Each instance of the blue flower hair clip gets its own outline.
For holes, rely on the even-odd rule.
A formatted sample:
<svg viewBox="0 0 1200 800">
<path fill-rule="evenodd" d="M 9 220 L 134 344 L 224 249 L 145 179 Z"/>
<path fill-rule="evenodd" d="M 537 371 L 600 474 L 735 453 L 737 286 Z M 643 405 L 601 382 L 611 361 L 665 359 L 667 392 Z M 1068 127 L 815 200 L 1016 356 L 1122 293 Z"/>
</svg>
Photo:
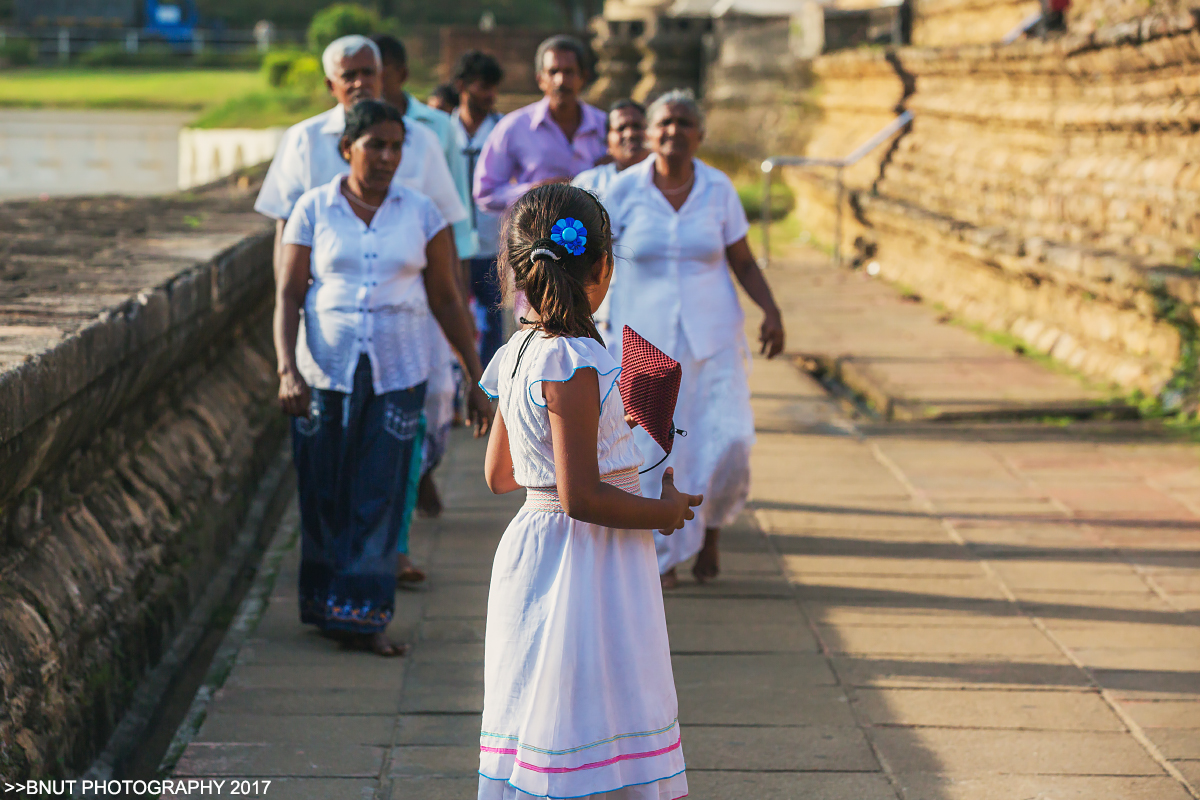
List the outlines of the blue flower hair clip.
<svg viewBox="0 0 1200 800">
<path fill-rule="evenodd" d="M 587 230 L 579 220 L 572 218 L 565 218 L 557 221 L 552 228 L 550 238 L 556 243 L 562 246 L 572 255 L 578 256 L 584 252 L 587 241 Z"/>
</svg>

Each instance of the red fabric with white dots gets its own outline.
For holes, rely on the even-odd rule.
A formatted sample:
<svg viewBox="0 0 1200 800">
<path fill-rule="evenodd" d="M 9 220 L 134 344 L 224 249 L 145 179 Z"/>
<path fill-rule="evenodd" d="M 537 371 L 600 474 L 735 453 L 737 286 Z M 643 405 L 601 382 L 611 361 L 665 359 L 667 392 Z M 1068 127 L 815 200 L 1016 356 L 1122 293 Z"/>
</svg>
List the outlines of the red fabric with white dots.
<svg viewBox="0 0 1200 800">
<path fill-rule="evenodd" d="M 680 364 L 669 357 L 626 325 L 623 330 L 621 374 L 618 385 L 626 412 L 669 454 L 672 448 L 674 427 L 673 418 L 679 391 L 682 373 Z"/>
</svg>

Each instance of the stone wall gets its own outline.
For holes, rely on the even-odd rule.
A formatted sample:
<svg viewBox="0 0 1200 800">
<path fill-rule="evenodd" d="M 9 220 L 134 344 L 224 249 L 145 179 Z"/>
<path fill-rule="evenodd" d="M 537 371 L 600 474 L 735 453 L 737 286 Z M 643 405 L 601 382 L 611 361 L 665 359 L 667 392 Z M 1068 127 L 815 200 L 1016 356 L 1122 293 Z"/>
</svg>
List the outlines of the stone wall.
<svg viewBox="0 0 1200 800">
<path fill-rule="evenodd" d="M 811 137 L 803 154 L 811 157 L 835 160 L 843 158 L 893 120 L 902 108 L 908 89 L 897 73 L 893 56 L 877 48 L 841 52 L 817 59 L 812 64 L 816 87 L 813 93 L 817 123 L 812 126 Z M 802 170 L 789 168 L 784 174 L 796 197 L 796 214 L 804 226 L 826 244 L 833 244 L 839 194 L 833 168 L 821 167 Z M 844 171 L 843 179 L 847 190 L 841 197 L 843 222 L 842 249 L 847 252 L 864 231 L 855 211 L 858 196 L 870 192 L 891 149 L 890 145 L 884 144 Z"/>
<path fill-rule="evenodd" d="M 483 51 L 493 56 L 500 62 L 505 74 L 501 88 L 505 93 L 522 95 L 539 93 L 536 81 L 535 62 L 536 51 L 541 42 L 560 31 L 522 27 L 498 27 L 488 31 L 482 31 L 476 26 L 442 26 L 441 31 L 440 48 L 437 75 L 439 81 L 449 81 L 458 59 L 464 52 L 474 49 Z"/>
<path fill-rule="evenodd" d="M 823 121 L 814 135 L 810 155 L 840 155 L 903 107 L 916 113 L 911 130 L 848 173 L 847 207 L 853 216 L 844 242 L 858 241 L 861 256 L 877 260 L 884 274 L 967 318 L 1007 332 L 1097 378 L 1156 394 L 1172 379 L 1194 341 L 1200 302 L 1200 275 L 1190 267 L 1200 232 L 1200 143 L 1192 132 L 1200 117 L 1200 38 L 1192 15 L 1162 16 L 1047 42 L 954 49 L 901 49 L 892 54 L 848 52 L 817 61 Z M 833 195 L 829 182 L 793 172 L 788 176 L 801 195 L 800 218 L 820 238 L 830 239 Z"/>
<path fill-rule="evenodd" d="M 912 28 L 912 45 L 927 47 L 940 47 L 996 43 L 1032 14 L 1040 12 L 1039 0 L 915 0 Z"/>
<path fill-rule="evenodd" d="M 761 159 L 773 154 L 793 154 L 803 151 L 814 116 L 808 94 L 812 84 L 808 63 L 794 57 L 789 42 L 790 31 L 788 18 L 749 18 L 730 14 L 715 20 L 703 73 L 703 97 L 708 115 L 707 147 L 745 157 Z"/>
<path fill-rule="evenodd" d="M 208 184 L 249 167 L 271 161 L 286 129 L 279 126 L 263 129 L 228 128 L 218 129 L 182 128 L 178 136 L 178 189 L 187 189 Z"/>
<path fill-rule="evenodd" d="M 226 553 L 258 476 L 281 442 L 284 425 L 270 403 L 275 385 L 269 321 L 272 291 L 270 226 L 248 211 L 258 182 L 232 181 L 188 195 L 142 200 L 107 198 L 0 204 L 0 368 L 0 776 L 8 780 L 78 774 L 102 748 L 142 676 L 155 665 Z"/>
</svg>

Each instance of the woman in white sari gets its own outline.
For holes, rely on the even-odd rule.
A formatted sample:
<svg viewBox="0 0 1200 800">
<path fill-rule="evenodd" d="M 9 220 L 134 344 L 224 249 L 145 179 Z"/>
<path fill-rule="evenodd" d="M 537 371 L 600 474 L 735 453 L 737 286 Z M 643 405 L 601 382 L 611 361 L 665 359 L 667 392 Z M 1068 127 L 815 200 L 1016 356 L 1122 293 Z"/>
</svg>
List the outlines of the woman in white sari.
<svg viewBox="0 0 1200 800">
<path fill-rule="evenodd" d="M 672 465 L 681 491 L 706 496 L 694 520 L 671 537 L 655 535 L 663 588 L 677 585 L 676 565 L 696 556 L 692 571 L 699 583 L 717 577 L 719 529 L 735 520 L 750 493 L 749 452 L 755 436 L 748 381 L 749 349 L 743 330 L 744 318 L 733 282 L 733 276 L 765 315 L 760 332 L 761 352 L 771 359 L 784 349 L 784 333 L 780 313 L 747 242 L 748 221 L 729 177 L 695 158 L 704 134 L 703 117 L 690 92 L 674 91 L 659 98 L 648 110 L 648 141 L 654 156 L 623 172 L 609 191 L 606 203 L 612 213 L 618 260 L 612 307 L 611 349 L 619 349 L 622 326 L 627 324 L 682 365 L 683 375 L 675 417 L 675 426 L 688 432 L 686 437 L 676 437 L 671 455 L 642 478 L 644 487 L 655 486 L 665 468 Z M 640 427 L 635 433 L 647 465 L 660 461 L 664 453 Z"/>
</svg>

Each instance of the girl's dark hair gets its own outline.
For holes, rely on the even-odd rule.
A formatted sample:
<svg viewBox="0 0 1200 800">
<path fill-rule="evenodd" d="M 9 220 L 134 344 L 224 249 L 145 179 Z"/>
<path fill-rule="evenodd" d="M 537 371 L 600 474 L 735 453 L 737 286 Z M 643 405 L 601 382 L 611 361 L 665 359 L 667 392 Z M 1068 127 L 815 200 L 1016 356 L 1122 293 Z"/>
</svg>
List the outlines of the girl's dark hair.
<svg viewBox="0 0 1200 800">
<path fill-rule="evenodd" d="M 381 100 L 363 100 L 356 103 L 345 115 L 345 125 L 344 132 L 339 142 L 339 153 L 359 138 L 373 126 L 381 122 L 389 121 L 398 122 L 407 134 L 401 112 L 394 106 Z"/>
<path fill-rule="evenodd" d="M 511 287 L 524 292 L 531 306 L 540 315 L 540 326 L 548 335 L 570 337 L 590 337 L 603 344 L 603 339 L 596 327 L 586 292 L 595 264 L 606 255 L 612 261 L 612 236 L 609 216 L 595 196 L 583 189 L 566 184 L 551 184 L 532 189 L 520 198 L 503 217 L 502 245 L 498 260 L 501 286 L 510 286 L 507 276 L 512 275 Z M 557 220 L 572 218 L 583 224 L 587 232 L 585 250 L 579 255 L 573 255 L 549 237 Z M 534 256 L 534 250 L 548 250 L 559 258 L 543 253 Z"/>
</svg>

